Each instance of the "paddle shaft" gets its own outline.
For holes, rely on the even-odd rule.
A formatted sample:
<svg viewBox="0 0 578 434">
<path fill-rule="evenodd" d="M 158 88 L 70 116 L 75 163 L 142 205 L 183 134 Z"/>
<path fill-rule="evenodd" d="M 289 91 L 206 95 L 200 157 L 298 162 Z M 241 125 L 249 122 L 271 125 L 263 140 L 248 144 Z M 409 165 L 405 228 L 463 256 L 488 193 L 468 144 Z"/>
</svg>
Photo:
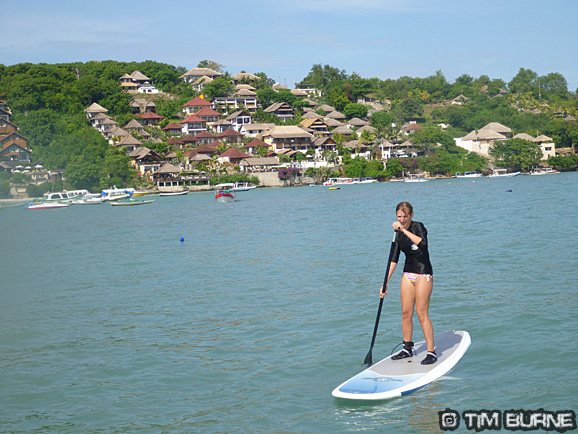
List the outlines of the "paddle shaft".
<svg viewBox="0 0 578 434">
<path fill-rule="evenodd" d="M 369 351 L 364 361 L 365 365 L 372 365 L 372 350 L 374 346 L 376 338 L 378 327 L 385 295 L 384 297 L 380 297 L 380 300 L 375 324 L 371 343 Z M 388 282 L 388 278 L 395 245 L 397 237 L 397 231 L 395 231 L 391 246 L 386 268 L 383 286 L 384 290 L 386 287 Z"/>
</svg>

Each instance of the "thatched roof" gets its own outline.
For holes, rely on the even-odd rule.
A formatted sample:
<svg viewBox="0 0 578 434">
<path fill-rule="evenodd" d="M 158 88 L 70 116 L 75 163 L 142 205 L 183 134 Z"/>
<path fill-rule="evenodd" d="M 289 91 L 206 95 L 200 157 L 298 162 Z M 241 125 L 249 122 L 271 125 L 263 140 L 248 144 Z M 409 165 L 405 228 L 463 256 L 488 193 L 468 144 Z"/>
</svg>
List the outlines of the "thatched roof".
<svg viewBox="0 0 578 434">
<path fill-rule="evenodd" d="M 317 108 L 321 109 L 327 113 L 328 113 L 332 112 L 337 110 L 331 106 L 327 105 L 328 104 L 324 104 Z"/>
<path fill-rule="evenodd" d="M 534 140 L 534 137 L 526 133 L 518 133 L 512 138 L 517 138 L 525 140 L 532 141 Z"/>
<path fill-rule="evenodd" d="M 497 122 L 492 122 L 480 129 L 480 131 L 484 130 L 491 129 L 496 132 L 501 133 L 511 133 L 512 131 L 511 129 Z"/>
<path fill-rule="evenodd" d="M 313 111 L 307 111 L 302 117 L 302 119 L 310 119 L 319 118 L 323 118 L 323 116 L 318 114 Z"/>
<path fill-rule="evenodd" d="M 532 140 L 537 143 L 552 142 L 552 138 L 549 137 L 544 135 L 540 135 L 534 139 Z"/>
<path fill-rule="evenodd" d="M 204 154 L 200 153 L 202 154 L 197 154 L 192 157 L 192 160 L 195 161 L 205 161 L 212 160 L 212 158 L 205 154 Z"/>
<path fill-rule="evenodd" d="M 247 89 L 240 89 L 234 93 L 234 96 L 242 96 L 240 97 L 249 96 L 254 96 L 258 95 L 254 91 Z"/>
<path fill-rule="evenodd" d="M 109 111 L 96 103 L 92 103 L 86 110 L 85 108 L 85 112 L 90 113 L 106 113 Z"/>
<path fill-rule="evenodd" d="M 494 130 L 490 128 L 486 128 L 488 129 L 480 129 L 478 132 L 477 136 L 478 140 L 505 140 L 507 137 Z"/>
<path fill-rule="evenodd" d="M 134 119 L 133 119 L 127 123 L 124 127 L 124 129 L 130 130 L 128 129 L 140 129 L 138 130 L 145 128 L 139 122 Z M 180 126 L 179 127 L 180 129 Z"/>
<path fill-rule="evenodd" d="M 183 78 L 189 76 L 221 76 L 222 74 L 208 68 L 192 68 L 184 74 L 179 77 L 179 78 Z"/>
<path fill-rule="evenodd" d="M 131 74 L 132 78 L 138 81 L 150 81 L 150 78 L 138 71 L 139 70 L 135 71 Z"/>
<path fill-rule="evenodd" d="M 328 127 L 334 128 L 344 126 L 346 125 L 336 119 L 328 118 L 324 118 L 324 121 Z"/>
<path fill-rule="evenodd" d="M 131 135 L 129 135 L 125 137 L 118 143 L 118 146 L 134 145 L 138 145 L 137 146 L 142 144 L 142 142 L 138 140 Z"/>
<path fill-rule="evenodd" d="M 299 97 L 301 96 L 305 96 L 309 95 L 305 92 L 298 89 L 292 89 L 291 92 L 294 95 Z"/>
<path fill-rule="evenodd" d="M 254 157 L 250 158 L 243 159 L 240 163 L 240 165 L 245 166 L 272 166 L 279 165 L 279 157 Z"/>
<path fill-rule="evenodd" d="M 345 126 L 342 126 L 338 127 L 333 130 L 332 131 L 333 134 L 339 134 L 344 136 L 348 136 L 353 134 L 353 131 L 347 127 Z"/>
<path fill-rule="evenodd" d="M 236 81 L 240 80 L 247 79 L 254 81 L 262 80 L 261 79 L 261 77 L 255 75 L 250 73 L 237 73 L 231 78 Z"/>
<path fill-rule="evenodd" d="M 355 117 L 350 120 L 346 123 L 352 126 L 357 127 L 369 125 L 369 123 L 356 117 Z"/>
<path fill-rule="evenodd" d="M 169 163 L 165 163 L 162 167 L 160 167 L 156 174 L 160 174 L 167 173 L 165 174 L 176 173 L 180 173 L 184 170 L 181 167 L 177 166 L 175 166 Z"/>
<path fill-rule="evenodd" d="M 377 129 L 369 125 L 365 125 L 363 126 L 356 131 L 359 133 L 360 133 L 367 130 L 368 131 L 372 134 L 376 134 L 377 133 Z"/>
<path fill-rule="evenodd" d="M 345 119 L 347 118 L 344 114 L 337 111 L 332 111 L 326 115 L 327 118 L 336 119 Z"/>
<path fill-rule="evenodd" d="M 297 126 L 275 126 L 268 131 L 264 136 L 269 136 L 275 139 L 304 138 L 310 138 L 313 136 L 309 133 L 308 133 L 301 128 Z"/>
</svg>

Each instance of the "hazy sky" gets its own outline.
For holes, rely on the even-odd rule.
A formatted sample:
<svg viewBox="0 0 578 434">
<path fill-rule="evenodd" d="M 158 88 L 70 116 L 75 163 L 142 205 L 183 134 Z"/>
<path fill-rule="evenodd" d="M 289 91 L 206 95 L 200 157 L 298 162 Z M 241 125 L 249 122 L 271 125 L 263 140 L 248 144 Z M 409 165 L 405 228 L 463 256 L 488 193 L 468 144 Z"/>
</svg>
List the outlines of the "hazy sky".
<svg viewBox="0 0 578 434">
<path fill-rule="evenodd" d="M 401 76 L 426 77 L 440 69 L 450 83 L 464 73 L 476 78 L 483 74 L 509 82 L 522 67 L 543 75 L 556 71 L 566 78 L 571 92 L 578 88 L 578 2 L 574 0 L 488 0 L 484 1 L 452 0 L 276 0 L 216 1 L 198 0 L 163 2 L 144 0 L 137 1 L 18 0 L 4 3 L 0 11 L 3 32 L 0 41 L 0 64 L 9 65 L 23 62 L 50 63 L 97 60 L 141 61 L 149 59 L 189 69 L 205 59 L 217 61 L 232 75 L 243 70 L 250 73 L 264 72 L 270 77 L 290 87 L 304 78 L 315 64 L 329 65 L 366 78 L 396 79 Z"/>
</svg>

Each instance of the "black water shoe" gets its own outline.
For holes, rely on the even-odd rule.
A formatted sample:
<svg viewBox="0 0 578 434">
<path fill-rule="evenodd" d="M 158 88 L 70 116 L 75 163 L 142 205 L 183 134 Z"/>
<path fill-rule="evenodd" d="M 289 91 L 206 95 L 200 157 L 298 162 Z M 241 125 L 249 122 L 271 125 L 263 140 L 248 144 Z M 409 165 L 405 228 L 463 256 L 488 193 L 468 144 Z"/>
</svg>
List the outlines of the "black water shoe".
<svg viewBox="0 0 578 434">
<path fill-rule="evenodd" d="M 421 364 L 425 365 L 429 365 L 435 363 L 437 360 L 437 356 L 434 350 L 433 352 L 428 351 L 426 357 L 421 362 Z"/>
<path fill-rule="evenodd" d="M 397 354 L 391 357 L 392 360 L 399 360 L 414 356 L 413 355 L 413 342 L 405 342 L 404 340 L 403 345 L 404 343 L 404 348 Z"/>
</svg>

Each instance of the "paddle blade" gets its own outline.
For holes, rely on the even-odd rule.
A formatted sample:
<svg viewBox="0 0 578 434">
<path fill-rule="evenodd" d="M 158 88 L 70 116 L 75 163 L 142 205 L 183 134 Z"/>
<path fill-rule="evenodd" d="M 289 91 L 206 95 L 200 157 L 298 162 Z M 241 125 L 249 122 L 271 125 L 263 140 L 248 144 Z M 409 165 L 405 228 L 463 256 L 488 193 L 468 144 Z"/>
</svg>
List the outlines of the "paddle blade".
<svg viewBox="0 0 578 434">
<path fill-rule="evenodd" d="M 372 350 L 370 349 L 366 356 L 364 361 L 364 365 L 369 366 L 373 365 L 372 364 Z"/>
</svg>

